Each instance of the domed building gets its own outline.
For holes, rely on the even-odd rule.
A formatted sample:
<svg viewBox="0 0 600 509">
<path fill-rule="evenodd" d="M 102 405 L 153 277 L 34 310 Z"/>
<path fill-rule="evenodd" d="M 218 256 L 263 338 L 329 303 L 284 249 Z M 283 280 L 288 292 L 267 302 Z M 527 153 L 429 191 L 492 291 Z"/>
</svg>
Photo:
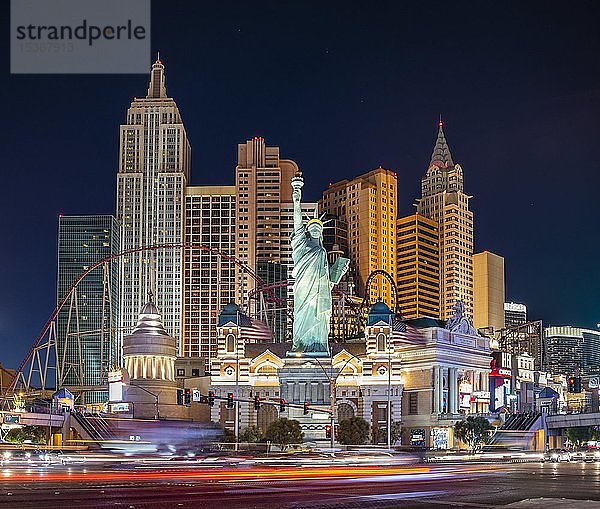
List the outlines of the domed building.
<svg viewBox="0 0 600 509">
<path fill-rule="evenodd" d="M 152 299 L 152 294 L 149 294 L 149 300 L 143 307 L 139 315 L 137 324 L 130 335 L 123 337 L 123 361 L 125 369 L 129 377 L 129 381 L 126 386 L 127 395 L 126 399 L 133 404 L 133 416 L 137 418 L 182 418 L 188 409 L 177 404 L 177 383 L 175 379 L 175 361 L 177 357 L 177 349 L 176 340 L 167 333 L 163 325 L 159 311 Z"/>
</svg>

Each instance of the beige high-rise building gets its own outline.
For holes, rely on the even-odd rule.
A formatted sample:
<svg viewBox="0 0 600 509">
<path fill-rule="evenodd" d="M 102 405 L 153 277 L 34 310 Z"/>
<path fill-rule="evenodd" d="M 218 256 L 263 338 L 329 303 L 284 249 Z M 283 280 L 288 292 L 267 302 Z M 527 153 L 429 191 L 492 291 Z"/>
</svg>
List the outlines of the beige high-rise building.
<svg viewBox="0 0 600 509">
<path fill-rule="evenodd" d="M 184 273 L 183 339 L 182 344 L 182 356 L 202 357 L 208 365 L 208 360 L 214 357 L 217 351 L 217 316 L 228 303 L 236 299 L 236 265 L 210 249 L 232 256 L 235 256 L 236 234 L 236 186 L 188 186 L 185 193 L 185 241 L 198 247 L 188 247 L 185 252 Z"/>
<path fill-rule="evenodd" d="M 167 96 L 163 63 L 158 59 L 152 66 L 150 82 L 146 97 L 134 98 L 127 112 L 127 122 L 120 127 L 119 167 L 117 177 L 117 194 L 116 215 L 121 224 L 121 250 L 128 250 L 146 246 L 182 243 L 184 238 L 184 198 L 185 188 L 189 180 L 191 150 L 181 116 L 174 100 Z M 154 252 L 142 251 L 120 259 L 119 325 L 123 334 L 128 334 L 137 323 L 139 311 L 147 301 L 149 290 L 153 291 L 156 304 L 161 311 L 164 326 L 170 336 L 176 338 L 180 352 L 182 297 L 183 249 L 162 249 Z"/>
<path fill-rule="evenodd" d="M 438 135 L 428 170 L 422 180 L 422 196 L 417 202 L 418 213 L 436 221 L 439 227 L 440 299 L 440 319 L 449 319 L 453 314 L 453 307 L 458 299 L 464 301 L 467 316 L 473 317 L 473 215 L 469 208 L 469 196 L 463 192 L 463 172 L 460 165 L 454 163 L 444 135 L 442 122 L 440 121 Z"/>
<path fill-rule="evenodd" d="M 505 322 L 504 305 L 505 293 L 504 270 L 504 258 L 489 251 L 485 251 L 473 255 L 473 273 L 474 285 L 473 289 L 474 303 L 474 313 L 473 322 L 476 329 L 488 327 L 492 327 L 496 330 L 504 328 Z"/>
<path fill-rule="evenodd" d="M 268 147 L 262 137 L 255 137 L 245 143 L 238 145 L 238 163 L 235 171 L 236 185 L 237 232 L 236 257 L 265 281 L 271 283 L 290 279 L 292 266 L 290 238 L 293 228 L 293 204 L 291 190 L 291 179 L 300 169 L 294 161 L 280 158 L 279 147 Z M 246 273 L 238 270 L 239 284 L 238 300 L 244 309 L 254 306 L 257 301 L 247 302 L 248 293 L 255 287 L 254 279 Z M 270 316 L 268 320 L 275 330 L 275 339 L 280 340 L 286 336 L 286 326 L 284 312 L 278 312 L 276 317 Z M 284 287 L 274 290 L 277 297 L 283 299 L 291 297 L 291 284 L 288 289 Z M 303 203 L 303 209 L 306 215 L 313 215 L 317 203 Z"/>
<path fill-rule="evenodd" d="M 380 167 L 374 170 L 350 180 L 343 180 L 330 185 L 328 189 L 324 191 L 320 209 L 342 219 L 347 223 L 348 254 L 354 270 L 357 295 L 364 296 L 365 288 L 369 274 L 378 269 L 385 270 L 394 279 L 396 275 L 396 230 L 397 208 L 397 176 L 395 172 Z M 376 278 L 370 288 L 370 297 L 372 301 L 380 298 L 392 305 L 392 300 L 390 284 L 384 278 Z"/>
<path fill-rule="evenodd" d="M 419 214 L 414 214 L 397 220 L 397 244 L 396 249 L 397 271 L 396 281 L 399 293 L 400 308 L 404 318 L 412 318 L 425 317 L 439 318 L 439 234 L 437 222 Z"/>
</svg>

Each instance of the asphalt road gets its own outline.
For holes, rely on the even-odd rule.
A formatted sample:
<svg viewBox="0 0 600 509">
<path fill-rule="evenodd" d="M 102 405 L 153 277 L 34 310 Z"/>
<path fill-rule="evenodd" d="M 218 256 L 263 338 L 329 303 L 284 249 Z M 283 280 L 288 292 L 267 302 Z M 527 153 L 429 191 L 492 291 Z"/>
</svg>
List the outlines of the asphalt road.
<svg viewBox="0 0 600 509">
<path fill-rule="evenodd" d="M 318 509 L 412 507 L 500 507 L 528 499 L 535 502 L 523 502 L 514 507 L 535 507 L 536 498 L 539 507 L 576 507 L 574 500 L 590 500 L 581 507 L 600 507 L 600 463 L 566 463 L 472 464 L 393 466 L 378 467 L 374 466 L 291 466 L 267 467 L 243 466 L 232 468 L 225 466 L 198 466 L 192 463 L 158 463 L 150 465 L 127 463 L 115 465 L 81 465 L 22 468 L 3 467 L 1 471 L 0 508 L 35 508 L 39 509 L 81 507 L 89 508 L 124 507 L 128 509 L 157 508 L 305 508 Z"/>
</svg>

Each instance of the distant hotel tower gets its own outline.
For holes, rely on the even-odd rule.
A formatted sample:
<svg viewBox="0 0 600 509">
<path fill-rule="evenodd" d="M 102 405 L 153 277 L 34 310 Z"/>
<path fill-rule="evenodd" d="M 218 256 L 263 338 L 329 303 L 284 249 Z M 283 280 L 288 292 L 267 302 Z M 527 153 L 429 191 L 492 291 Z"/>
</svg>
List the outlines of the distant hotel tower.
<svg viewBox="0 0 600 509">
<path fill-rule="evenodd" d="M 112 262 L 91 271 L 77 286 L 77 298 L 72 307 L 69 299 L 57 317 L 57 347 L 60 363 L 64 360 L 64 381 L 67 386 L 92 385 L 100 386 L 106 384 L 106 373 L 115 364 L 120 362 L 121 346 L 116 329 L 118 298 L 117 262 Z M 89 215 L 85 216 L 60 216 L 58 226 L 57 302 L 61 301 L 76 278 L 96 262 L 119 252 L 119 230 L 115 217 L 108 215 Z M 107 394 L 100 391 L 86 393 L 86 403 L 103 402 Z M 69 309 L 73 313 L 69 321 Z"/>
<path fill-rule="evenodd" d="M 439 318 L 439 272 L 439 235 L 437 222 L 418 214 L 414 214 L 397 220 L 397 243 L 396 247 L 397 269 L 396 281 L 400 297 L 400 306 L 403 317 L 409 319 L 423 317 Z"/>
<path fill-rule="evenodd" d="M 127 250 L 144 246 L 184 242 L 184 202 L 185 188 L 189 179 L 191 150 L 180 114 L 175 101 L 167 96 L 163 63 L 158 58 L 152 67 L 150 82 L 146 98 L 134 98 L 127 112 L 127 123 L 120 126 L 120 148 L 117 181 L 117 218 L 121 223 L 121 250 Z M 180 352 L 182 295 L 183 250 L 164 249 L 153 252 L 140 252 L 121 259 L 120 322 L 123 335 L 129 334 L 137 322 L 139 311 L 145 303 L 150 289 L 154 292 L 157 307 L 162 311 L 163 322 L 168 334 L 176 338 Z"/>
<path fill-rule="evenodd" d="M 236 265 L 212 251 L 191 246 L 185 253 L 184 275 L 183 338 L 181 354 L 186 357 L 201 357 L 207 361 L 217 355 L 217 316 L 225 306 L 236 299 Z M 188 186 L 185 195 L 185 238 L 187 243 L 202 245 L 233 256 L 235 252 L 236 240 L 236 198 L 234 186 Z"/>
<path fill-rule="evenodd" d="M 295 161 L 280 158 L 279 147 L 267 147 L 263 137 L 255 137 L 247 142 L 238 145 L 238 163 L 235 170 L 237 236 L 235 253 L 238 259 L 268 283 L 273 283 L 291 278 L 292 263 L 290 237 L 293 230 L 293 210 L 291 180 L 299 168 Z M 245 309 L 250 303 L 253 307 L 257 301 L 248 302 L 248 292 L 255 287 L 255 283 L 247 273 L 238 269 L 239 292 L 238 301 Z M 278 312 L 268 320 L 274 330 L 275 340 L 281 340 L 288 334 L 284 312 Z M 291 294 L 291 285 L 288 289 L 284 287 L 273 290 L 277 296 L 284 299 Z M 303 203 L 303 211 L 312 216 L 316 203 Z"/>
<path fill-rule="evenodd" d="M 452 318 L 454 305 L 459 298 L 465 302 L 467 316 L 473 317 L 473 215 L 469 208 L 469 196 L 463 192 L 463 173 L 460 165 L 454 163 L 444 135 L 442 122 L 440 120 L 438 135 L 428 170 L 422 180 L 422 196 L 417 202 L 417 212 L 436 221 L 439 227 L 440 299 L 440 319 Z"/>
<path fill-rule="evenodd" d="M 378 269 L 383 269 L 396 279 L 396 229 L 397 207 L 397 177 L 395 172 L 380 167 L 350 180 L 343 180 L 332 184 L 323 192 L 322 209 L 329 214 L 340 219 L 346 228 L 343 239 L 335 239 L 335 244 L 348 246 L 348 252 L 344 254 L 350 258 L 356 281 L 358 296 L 364 296 L 366 282 L 370 273 Z M 372 284 L 370 297 L 373 302 L 379 298 L 392 305 L 389 285 L 385 279 L 377 278 Z"/>
</svg>

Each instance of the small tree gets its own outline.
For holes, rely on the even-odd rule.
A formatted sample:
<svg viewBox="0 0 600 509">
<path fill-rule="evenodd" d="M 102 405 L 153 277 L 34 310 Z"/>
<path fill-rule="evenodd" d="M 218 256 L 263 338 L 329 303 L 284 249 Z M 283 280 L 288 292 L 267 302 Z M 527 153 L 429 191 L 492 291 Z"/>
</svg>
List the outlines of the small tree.
<svg viewBox="0 0 600 509">
<path fill-rule="evenodd" d="M 227 443 L 235 443 L 236 441 L 236 437 L 234 431 L 228 428 L 224 428 L 223 431 L 223 441 Z"/>
<path fill-rule="evenodd" d="M 589 441 L 593 439 L 596 434 L 594 429 L 590 426 L 585 427 L 574 427 L 565 429 L 564 433 L 566 438 L 575 446 L 578 447 L 584 443 Z"/>
<path fill-rule="evenodd" d="M 304 434 L 301 430 L 299 421 L 285 418 L 279 418 L 271 423 L 268 427 L 265 436 L 266 439 L 280 446 L 282 450 L 285 450 L 288 445 L 302 443 Z"/>
<path fill-rule="evenodd" d="M 351 417 L 353 418 L 341 420 L 336 430 L 336 438 L 339 443 L 346 445 L 362 445 L 366 443 L 369 437 L 369 423 L 365 420 L 359 417 Z"/>
<path fill-rule="evenodd" d="M 260 442 L 263 438 L 264 434 L 261 429 L 257 426 L 251 425 L 244 429 L 240 436 L 240 441 L 244 442 L 253 443 Z"/>
<path fill-rule="evenodd" d="M 33 444 L 44 444 L 46 441 L 46 433 L 44 428 L 39 426 L 22 426 L 22 427 L 9 430 L 5 436 L 5 441 L 19 444 L 26 440 L 30 440 Z"/>
<path fill-rule="evenodd" d="M 392 422 L 390 427 L 391 433 L 391 438 L 390 445 L 394 445 L 401 439 L 402 427 L 400 422 Z M 377 438 L 378 442 L 373 441 L 373 443 L 382 443 L 387 444 L 387 424 L 378 429 Z"/>
<path fill-rule="evenodd" d="M 480 444 L 485 443 L 489 439 L 492 428 L 488 420 L 483 417 L 475 417 L 469 416 L 467 419 L 457 422 L 454 427 L 454 436 L 468 445 L 470 450 L 475 450 Z"/>
</svg>

